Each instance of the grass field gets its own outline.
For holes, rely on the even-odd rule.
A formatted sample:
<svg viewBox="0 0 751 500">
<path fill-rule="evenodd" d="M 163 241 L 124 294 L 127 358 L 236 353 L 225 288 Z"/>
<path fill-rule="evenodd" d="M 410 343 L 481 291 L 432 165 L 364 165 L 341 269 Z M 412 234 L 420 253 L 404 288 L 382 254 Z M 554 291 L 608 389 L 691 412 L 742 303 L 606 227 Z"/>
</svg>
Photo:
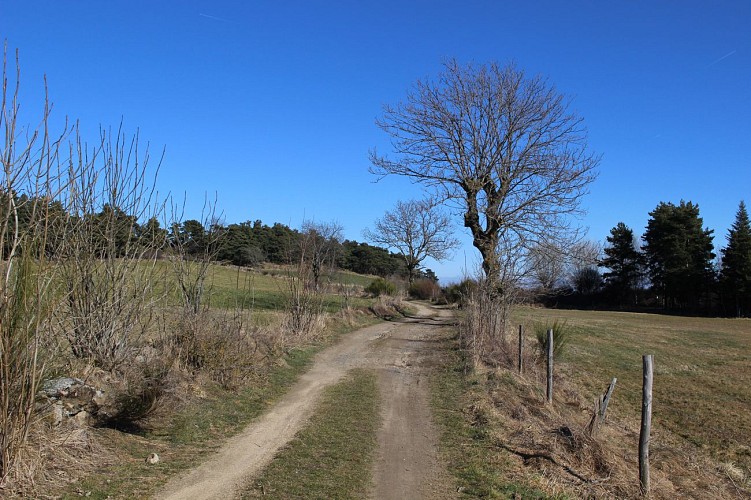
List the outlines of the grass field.
<svg viewBox="0 0 751 500">
<path fill-rule="evenodd" d="M 640 418 L 642 354 L 653 354 L 655 361 L 653 416 L 653 429 L 665 428 L 711 454 L 716 459 L 742 466 L 748 474 L 751 466 L 751 320 L 680 317 L 654 314 L 556 310 L 536 308 L 519 308 L 516 314 L 516 321 L 526 325 L 529 332 L 534 323 L 563 319 L 572 329 L 571 343 L 564 358 L 566 375 L 586 390 L 589 399 L 602 392 L 612 376 L 619 379 L 609 412 L 632 419 Z"/>
<path fill-rule="evenodd" d="M 205 285 L 205 294 L 211 307 L 227 309 L 240 307 L 260 312 L 277 312 L 285 309 L 288 292 L 288 271 L 284 269 L 263 269 L 255 270 L 239 268 L 232 266 L 212 265 L 209 269 Z M 322 297 L 324 310 L 328 312 L 336 312 L 344 306 L 344 300 L 336 288 L 343 286 L 355 287 L 359 290 L 370 282 L 370 278 L 343 271 L 339 271 L 323 278 L 327 288 Z M 176 283 L 168 263 L 159 263 L 164 269 L 170 302 L 178 305 L 180 300 Z M 361 298 L 358 293 L 350 299 L 350 307 L 366 307 L 371 303 L 366 299 Z"/>
</svg>

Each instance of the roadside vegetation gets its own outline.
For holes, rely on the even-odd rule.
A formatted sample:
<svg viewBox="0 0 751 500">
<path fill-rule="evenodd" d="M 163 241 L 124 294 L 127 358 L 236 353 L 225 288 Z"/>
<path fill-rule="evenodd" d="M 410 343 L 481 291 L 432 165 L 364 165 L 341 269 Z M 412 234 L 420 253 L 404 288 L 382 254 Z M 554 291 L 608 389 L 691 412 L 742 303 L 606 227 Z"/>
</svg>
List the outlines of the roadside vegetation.
<svg viewBox="0 0 751 500">
<path fill-rule="evenodd" d="M 212 309 L 198 332 L 205 341 L 193 345 L 184 359 L 177 358 L 171 370 L 161 379 L 162 387 L 155 406 L 139 418 L 114 421 L 104 426 L 60 428 L 60 450 L 46 450 L 52 455 L 46 465 L 59 472 L 74 457 L 78 461 L 76 471 L 67 471 L 63 483 L 54 475 L 38 478 L 37 486 L 66 498 L 87 495 L 93 498 L 130 498 L 152 494 L 174 474 L 193 467 L 205 456 L 218 449 L 227 438 L 237 433 L 283 395 L 309 366 L 315 353 L 337 340 L 340 335 L 377 321 L 367 308 L 344 310 L 340 305 L 336 313 L 327 313 L 324 327 L 311 336 L 304 337 L 284 335 L 282 326 L 286 310 L 275 300 L 286 280 L 261 272 L 249 271 L 262 284 L 254 292 L 261 304 L 274 304 L 269 308 L 256 307 L 244 327 L 253 332 L 253 349 L 236 352 L 238 344 L 226 344 L 218 325 L 230 325 L 234 332 L 234 309 Z M 211 264 L 212 292 L 229 298 L 243 292 L 230 277 L 238 271 Z M 145 460 L 152 452 L 160 456 L 159 463 L 149 464 Z M 327 295 L 327 300 L 336 301 L 336 295 Z M 77 439 L 66 440 L 72 431 Z M 229 364 L 234 371 L 226 373 Z M 94 458 L 89 452 L 96 449 Z"/>
<path fill-rule="evenodd" d="M 149 478 L 165 475 L 142 472 L 145 449 L 185 458 L 149 464 L 156 472 L 187 466 L 226 435 L 236 431 L 289 385 L 315 352 L 339 334 L 375 321 L 374 311 L 396 311 L 394 299 L 374 299 L 363 290 L 377 275 L 398 281 L 407 273 L 399 257 L 382 248 L 343 239 L 339 224 L 306 221 L 299 230 L 279 224 L 268 226 L 259 221 L 226 225 L 219 220 L 216 201 L 207 200 L 198 219 L 186 219 L 178 202 L 160 197 L 155 187 L 161 159 L 123 126 L 100 129 L 99 137 L 85 138 L 78 123 L 62 122 L 60 130 L 54 130 L 50 102 L 45 102 L 35 130 L 20 122 L 20 64 L 4 51 L 0 123 L 2 129 L 0 191 L 0 374 L 0 496 L 33 496 L 43 489 L 50 494 L 130 494 L 152 487 Z"/>
<path fill-rule="evenodd" d="M 552 310 L 536 307 L 517 307 L 512 321 L 525 327 L 524 373 L 519 375 L 515 357 L 497 367 L 473 366 L 458 340 L 446 347 L 455 353 L 433 385 L 433 405 L 437 421 L 443 425 L 443 451 L 463 493 L 469 497 L 511 498 L 516 493 L 524 498 L 589 497 L 639 498 L 638 444 L 641 404 L 641 355 L 647 352 L 655 354 L 655 378 L 652 447 L 652 498 L 671 498 L 708 495 L 717 498 L 738 498 L 751 493 L 751 456 L 745 436 L 751 435 L 751 395 L 747 369 L 751 344 L 748 320 L 704 319 L 633 313 Z M 545 370 L 534 326 L 555 323 L 565 326 L 568 345 L 556 356 L 554 405 L 545 404 Z M 595 398 L 602 394 L 613 377 L 618 379 L 605 422 L 594 435 L 590 432 Z M 509 350 L 516 352 L 517 345 L 509 333 Z"/>
</svg>

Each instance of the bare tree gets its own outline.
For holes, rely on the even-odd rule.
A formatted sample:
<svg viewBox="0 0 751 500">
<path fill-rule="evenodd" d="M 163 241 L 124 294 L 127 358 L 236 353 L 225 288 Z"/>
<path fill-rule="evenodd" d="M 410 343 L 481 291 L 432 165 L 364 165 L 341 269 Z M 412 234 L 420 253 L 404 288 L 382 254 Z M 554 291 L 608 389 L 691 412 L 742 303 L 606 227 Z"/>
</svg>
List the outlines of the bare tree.
<svg viewBox="0 0 751 500">
<path fill-rule="evenodd" d="M 338 222 L 318 223 L 311 221 L 305 221 L 302 225 L 302 231 L 300 243 L 301 260 L 309 263 L 312 281 L 312 287 L 317 290 L 320 285 L 320 279 L 326 267 L 333 267 L 336 258 L 336 254 L 342 238 L 343 227 Z"/>
<path fill-rule="evenodd" d="M 603 279 L 598 270 L 598 262 L 600 261 L 602 253 L 602 246 L 597 242 L 589 240 L 583 240 L 573 245 L 569 251 L 568 277 L 568 281 L 571 288 L 579 293 L 586 294 L 590 294 L 596 292 L 602 285 Z"/>
<path fill-rule="evenodd" d="M 571 228 L 567 216 L 578 212 L 580 199 L 593 179 L 599 158 L 587 152 L 587 135 L 580 118 L 568 110 L 568 102 L 544 78 L 527 76 L 513 65 L 501 67 L 494 63 L 478 67 L 471 65 L 461 66 L 454 60 L 445 63 L 445 70 L 436 81 L 418 81 L 402 104 L 384 107 L 384 115 L 376 124 L 390 136 L 396 158 L 390 159 L 371 150 L 371 172 L 382 176 L 393 174 L 406 176 L 456 203 L 462 209 L 464 226 L 471 231 L 474 246 L 481 252 L 483 273 L 490 282 L 499 281 L 504 256 L 498 253 L 500 239 L 515 240 L 514 246 L 552 239 Z"/>
<path fill-rule="evenodd" d="M 398 202 L 393 210 L 386 212 L 383 218 L 377 220 L 373 231 L 368 230 L 364 232 L 365 237 L 373 242 L 396 250 L 404 258 L 410 285 L 414 282 L 416 274 L 424 260 L 429 257 L 439 261 L 448 257 L 451 251 L 459 245 L 458 240 L 453 237 L 453 230 L 449 216 L 442 212 L 435 200 L 424 200 L 418 201 Z"/>
<path fill-rule="evenodd" d="M 585 240 L 561 240 L 553 241 L 536 242 L 528 251 L 528 255 L 530 271 L 534 284 L 539 287 L 541 292 L 547 294 L 559 291 L 567 285 L 574 289 L 578 288 L 576 283 L 582 279 L 595 279 L 590 272 L 595 269 L 601 252 L 600 247 L 596 242 Z"/>
<path fill-rule="evenodd" d="M 286 282 L 286 308 L 284 320 L 284 328 L 287 333 L 300 337 L 308 337 L 314 334 L 320 325 L 324 309 L 323 290 L 320 283 L 325 267 L 334 263 L 343 227 L 337 223 L 317 223 L 305 220 L 302 225 L 302 231 L 297 238 L 288 242 L 288 259 L 292 265 L 290 274 Z"/>
<path fill-rule="evenodd" d="M 566 256 L 563 250 L 554 244 L 539 242 L 534 245 L 528 252 L 529 258 L 529 265 L 536 284 L 542 293 L 547 294 L 552 292 L 561 285 L 565 276 L 566 264 Z"/>
</svg>

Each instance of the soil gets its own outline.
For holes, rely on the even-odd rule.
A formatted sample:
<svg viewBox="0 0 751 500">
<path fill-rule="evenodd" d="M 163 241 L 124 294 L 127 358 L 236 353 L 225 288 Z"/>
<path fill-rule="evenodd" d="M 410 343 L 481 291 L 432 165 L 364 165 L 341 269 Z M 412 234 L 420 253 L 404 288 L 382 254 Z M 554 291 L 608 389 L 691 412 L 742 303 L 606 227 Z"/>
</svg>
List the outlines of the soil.
<svg viewBox="0 0 751 500">
<path fill-rule="evenodd" d="M 158 498 L 175 499 L 203 499 L 230 498 L 237 495 L 247 483 L 271 461 L 278 450 L 288 443 L 305 424 L 312 413 L 323 390 L 339 381 L 352 368 L 364 368 L 376 370 L 381 396 L 382 420 L 373 473 L 373 485 L 370 497 L 378 499 L 405 498 L 455 498 L 453 483 L 437 452 L 438 435 L 431 418 L 428 379 L 431 367 L 440 353 L 436 346 L 440 338 L 450 334 L 451 311 L 417 303 L 410 303 L 419 313 L 400 322 L 385 323 L 362 329 L 345 336 L 342 341 L 319 354 L 313 366 L 281 400 L 240 434 L 231 439 L 214 455 L 201 465 L 168 483 Z"/>
</svg>

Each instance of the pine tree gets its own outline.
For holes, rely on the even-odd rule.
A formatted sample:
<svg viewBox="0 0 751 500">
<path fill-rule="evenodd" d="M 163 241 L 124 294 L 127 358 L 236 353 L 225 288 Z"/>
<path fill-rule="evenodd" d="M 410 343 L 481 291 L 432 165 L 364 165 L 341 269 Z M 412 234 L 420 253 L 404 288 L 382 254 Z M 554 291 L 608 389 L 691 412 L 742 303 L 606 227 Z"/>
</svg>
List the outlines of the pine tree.
<svg viewBox="0 0 751 500">
<path fill-rule="evenodd" d="M 643 239 L 646 243 L 643 247 L 653 288 L 662 296 L 665 307 L 678 308 L 699 308 L 702 304 L 702 299 L 707 299 L 713 283 L 714 273 L 712 262 L 715 256 L 713 252 L 712 235 L 713 231 L 702 227 L 703 221 L 699 214 L 699 206 L 682 200 L 678 206 L 662 202 L 649 215 L 651 216 Z"/>
<path fill-rule="evenodd" d="M 743 316 L 751 313 L 751 225 L 745 203 L 741 201 L 737 212 L 735 221 L 728 234 L 728 244 L 722 251 L 721 281 L 723 290 L 730 301 L 736 315 Z"/>
<path fill-rule="evenodd" d="M 609 272 L 605 272 L 603 276 L 607 290 L 621 303 L 626 302 L 635 302 L 635 292 L 643 275 L 643 257 L 634 244 L 634 235 L 632 230 L 621 221 L 610 232 L 610 236 L 607 237 L 608 246 L 604 248 L 605 258 L 597 264 L 601 267 L 609 268 Z"/>
</svg>

